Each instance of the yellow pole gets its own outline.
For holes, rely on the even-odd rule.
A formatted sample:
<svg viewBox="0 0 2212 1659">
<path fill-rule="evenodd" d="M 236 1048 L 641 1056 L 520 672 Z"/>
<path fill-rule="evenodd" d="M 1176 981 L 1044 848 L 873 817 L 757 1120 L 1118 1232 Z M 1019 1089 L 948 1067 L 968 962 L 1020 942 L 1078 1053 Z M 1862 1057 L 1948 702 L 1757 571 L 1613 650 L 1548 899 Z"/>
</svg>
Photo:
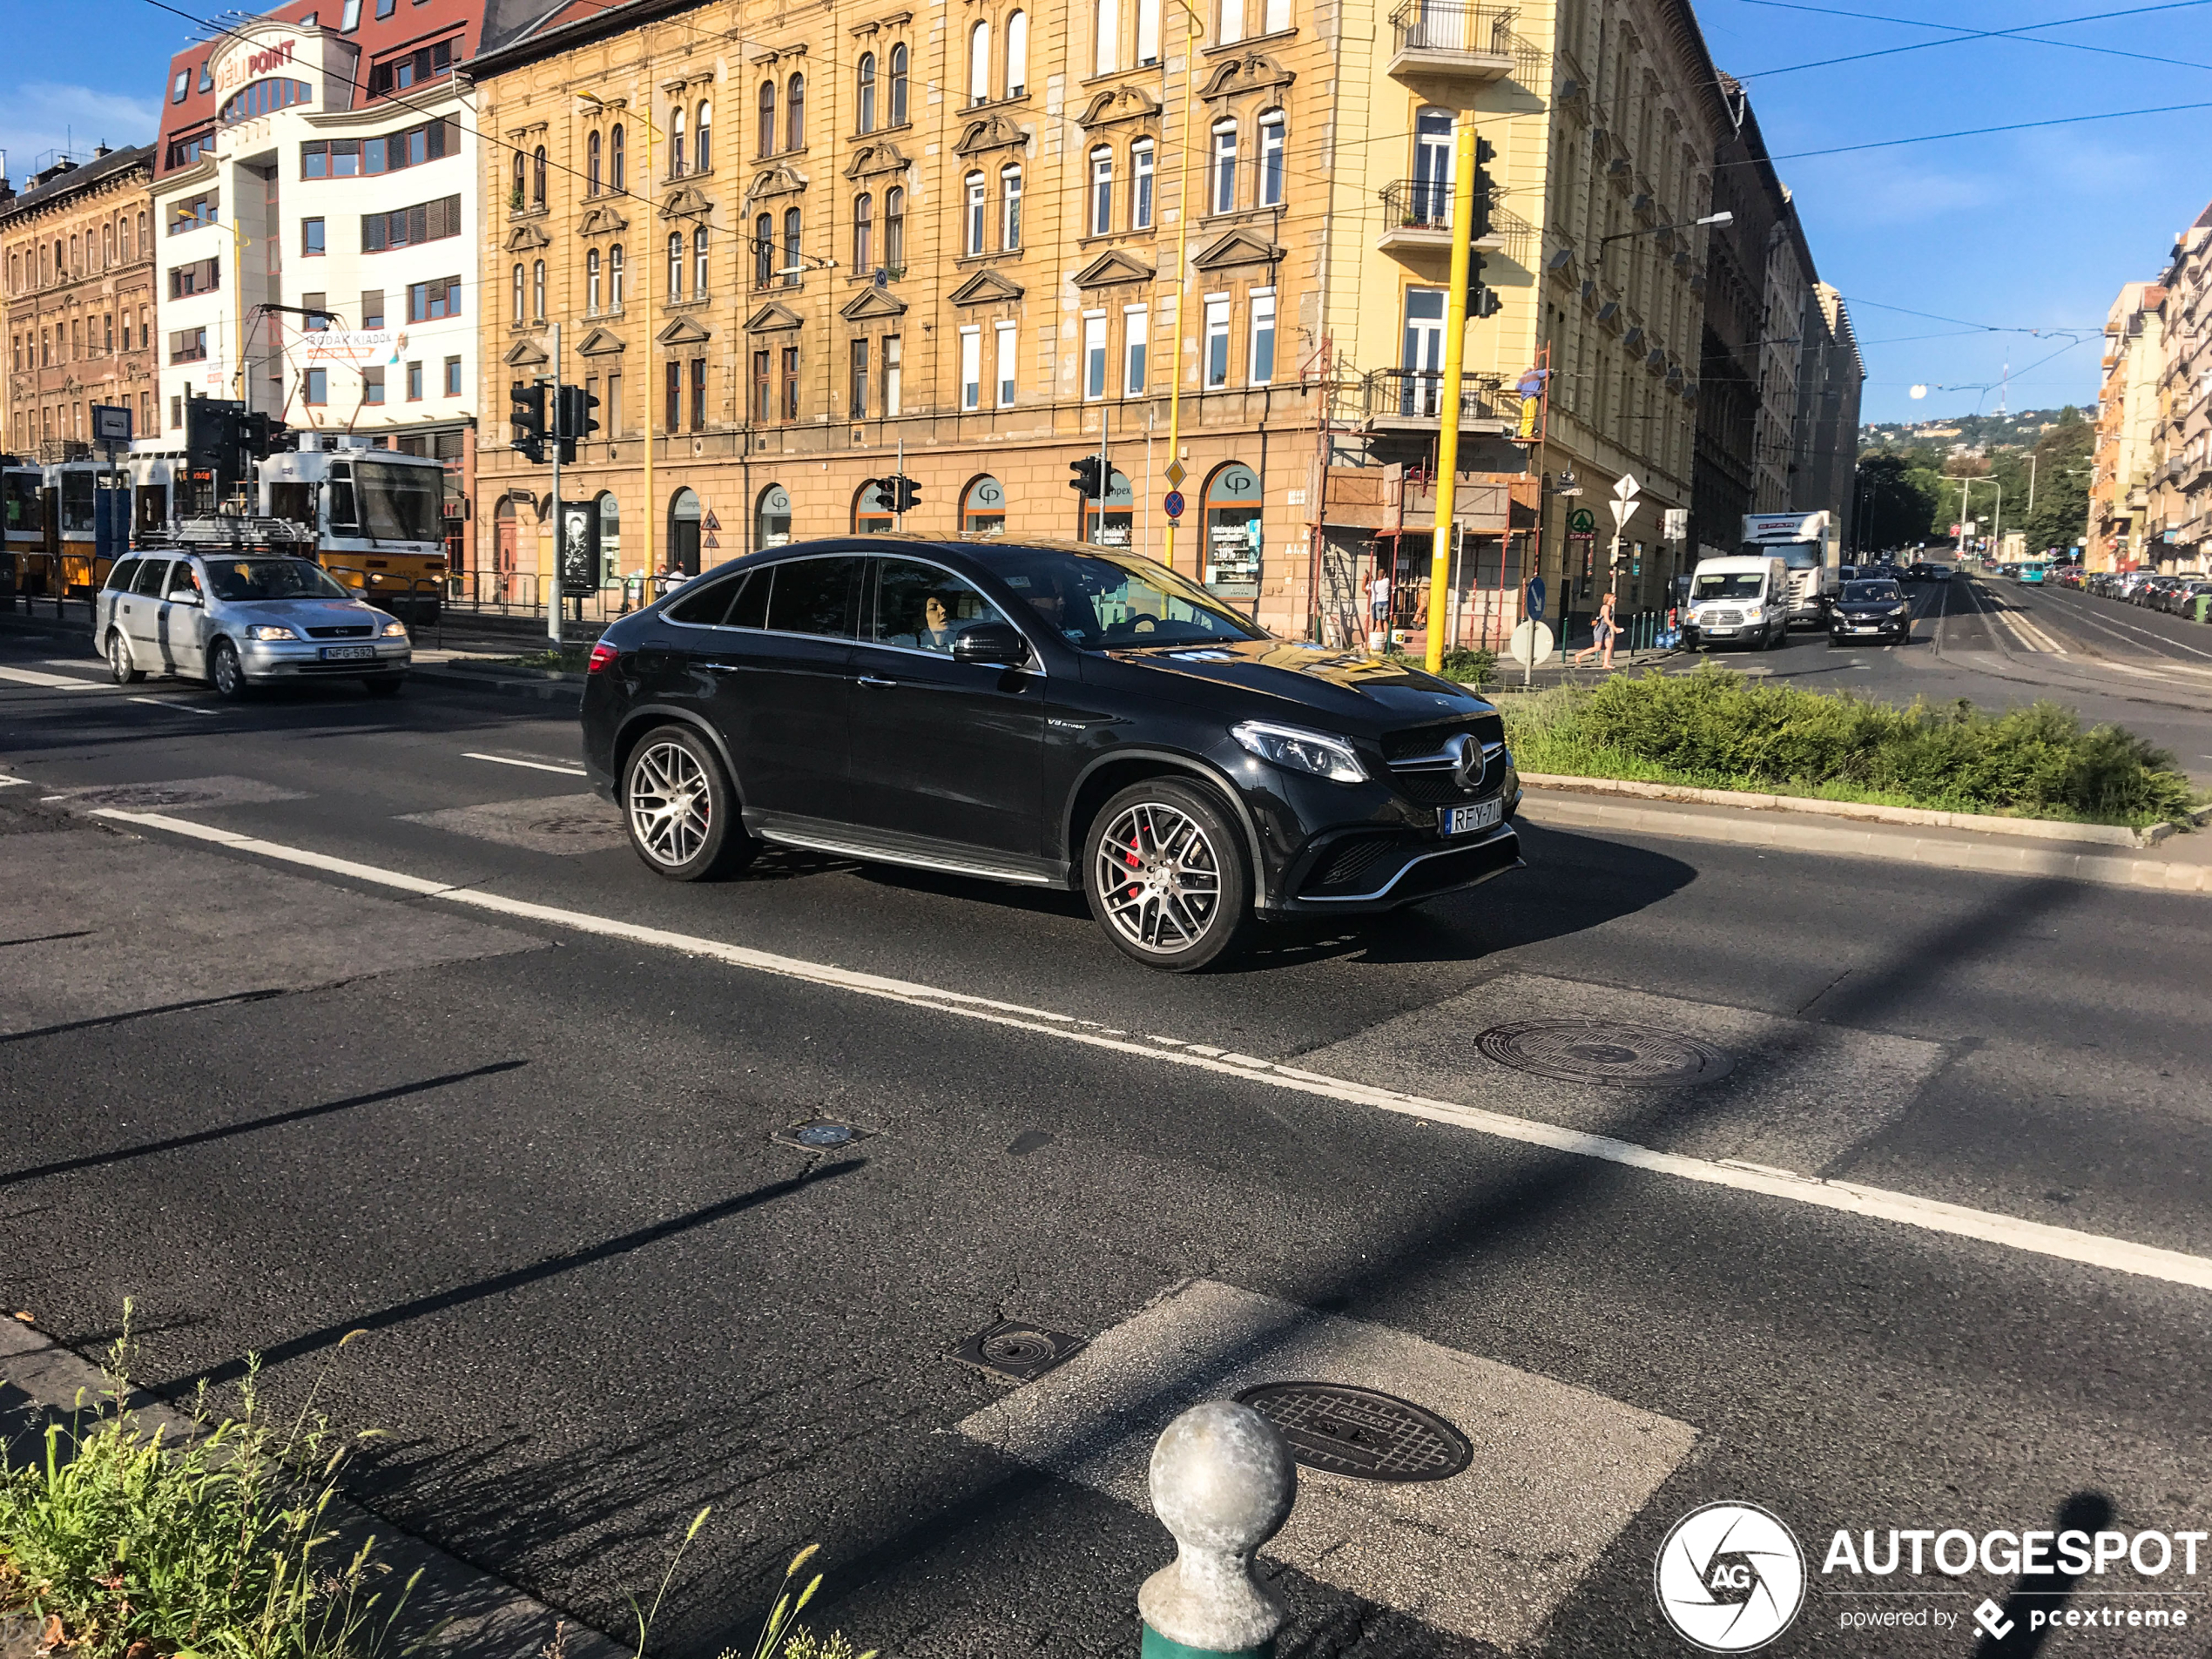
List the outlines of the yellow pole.
<svg viewBox="0 0 2212 1659">
<path fill-rule="evenodd" d="M 1188 179 L 1192 138 L 1192 110 L 1197 52 L 1201 32 L 1198 17 L 1186 3 L 1183 8 L 1189 20 L 1185 59 L 1185 98 L 1178 180 L 1178 238 L 1176 286 L 1177 301 L 1170 400 L 1170 464 L 1180 467 L 1181 456 L 1179 439 L 1180 392 L 1183 373 L 1188 264 L 1188 232 L 1190 218 L 1188 193 Z M 1166 522 L 1163 563 L 1174 569 L 1177 520 L 1171 517 Z M 1203 521 L 1198 575 L 1203 576 Z"/>
<path fill-rule="evenodd" d="M 648 89 L 644 119 L 645 136 L 645 191 L 640 199 L 644 205 L 645 228 L 639 249 L 645 309 L 644 383 L 641 389 L 644 420 L 644 583 L 640 601 L 651 598 L 656 557 L 657 509 L 654 498 L 653 464 L 655 388 L 653 354 L 653 290 L 651 279 L 657 253 L 652 226 L 653 153 L 657 126 L 651 110 L 651 92 Z"/>
<path fill-rule="evenodd" d="M 1425 667 L 1433 673 L 1440 670 L 1443 659 L 1447 595 L 1451 579 L 1451 553 L 1461 401 L 1460 396 L 1476 172 L 1474 125 L 1462 121 L 1455 134 L 1451 280 L 1447 299 L 1444 340 L 1443 383 L 1440 400 L 1440 424 Z"/>
</svg>

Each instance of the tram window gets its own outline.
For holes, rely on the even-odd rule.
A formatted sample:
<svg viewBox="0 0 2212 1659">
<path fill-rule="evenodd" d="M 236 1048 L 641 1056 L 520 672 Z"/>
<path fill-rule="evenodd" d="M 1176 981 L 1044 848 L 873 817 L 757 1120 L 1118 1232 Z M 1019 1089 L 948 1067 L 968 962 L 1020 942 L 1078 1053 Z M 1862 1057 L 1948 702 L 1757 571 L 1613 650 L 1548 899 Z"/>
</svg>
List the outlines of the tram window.
<svg viewBox="0 0 2212 1659">
<path fill-rule="evenodd" d="M 273 516 L 289 520 L 313 527 L 314 515 L 313 501 L 314 487 L 311 482 L 280 482 L 270 485 L 270 512 Z"/>
<path fill-rule="evenodd" d="M 357 536 L 360 533 L 351 475 L 349 468 L 343 475 L 334 473 L 329 487 L 329 532 L 334 536 Z"/>
</svg>

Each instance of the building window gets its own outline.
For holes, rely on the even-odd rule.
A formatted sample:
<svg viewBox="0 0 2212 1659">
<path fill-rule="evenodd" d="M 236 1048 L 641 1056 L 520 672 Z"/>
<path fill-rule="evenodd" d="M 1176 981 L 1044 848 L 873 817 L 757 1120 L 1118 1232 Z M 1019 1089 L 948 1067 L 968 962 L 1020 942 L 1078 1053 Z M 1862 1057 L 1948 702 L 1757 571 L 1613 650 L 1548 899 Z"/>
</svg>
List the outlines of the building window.
<svg viewBox="0 0 2212 1659">
<path fill-rule="evenodd" d="M 612 129 L 610 143 L 609 181 L 610 189 L 617 194 L 626 190 L 625 134 L 624 126 L 618 125 Z"/>
<path fill-rule="evenodd" d="M 1236 123 L 1226 118 L 1213 125 L 1212 176 L 1210 212 L 1224 214 L 1234 210 L 1238 139 Z"/>
<path fill-rule="evenodd" d="M 880 480 L 871 479 L 865 482 L 855 496 L 853 514 L 853 530 L 858 534 L 887 534 L 894 530 L 896 520 L 888 495 L 883 489 Z"/>
<path fill-rule="evenodd" d="M 772 154 L 775 149 L 777 92 L 773 81 L 765 81 L 759 88 L 758 104 L 758 152 L 764 158 Z"/>
<path fill-rule="evenodd" d="M 1291 27 L 1291 15 L 1290 0 L 1264 0 L 1264 31 L 1269 34 L 1283 32 Z"/>
<path fill-rule="evenodd" d="M 989 99 L 990 29 L 988 22 L 979 21 L 971 29 L 969 40 L 968 100 L 971 105 L 979 105 Z"/>
<path fill-rule="evenodd" d="M 525 206 L 527 158 L 518 147 L 513 154 L 510 210 L 521 210 Z M 314 165 L 314 153 L 319 146 L 311 145 L 303 146 L 303 176 L 317 177 L 311 170 Z M 342 156 L 333 155 L 325 163 L 334 170 Z M 358 154 L 356 149 L 348 149 L 345 153 L 352 157 L 357 170 Z"/>
<path fill-rule="evenodd" d="M 362 215 L 361 221 L 361 251 L 365 253 L 379 253 L 460 235 L 462 231 L 461 196 L 455 195 L 384 212 Z"/>
<path fill-rule="evenodd" d="M 1095 73 L 1102 75 L 1112 72 L 1118 68 L 1118 46 L 1119 15 L 1118 0 L 1096 0 L 1095 19 Z"/>
<path fill-rule="evenodd" d="M 960 331 L 960 383 L 961 408 L 965 411 L 979 408 L 981 402 L 981 327 L 970 325 L 962 327 Z"/>
<path fill-rule="evenodd" d="M 425 388 L 423 365 L 420 361 L 411 361 L 406 364 L 406 395 L 408 401 L 418 401 L 423 400 Z"/>
<path fill-rule="evenodd" d="M 1010 320 L 1001 320 L 995 324 L 995 369 L 998 408 L 1009 408 L 1015 403 L 1016 392 L 1016 357 L 1017 324 Z"/>
<path fill-rule="evenodd" d="M 884 210 L 884 264 L 893 271 L 903 271 L 903 258 L 905 189 L 900 186 L 894 186 L 887 190 Z"/>
<path fill-rule="evenodd" d="M 679 431 L 682 396 L 682 363 L 671 359 L 664 366 L 664 428 L 671 435 Z"/>
<path fill-rule="evenodd" d="M 1139 66 L 1156 66 L 1160 58 L 1161 0 L 1137 0 L 1136 60 Z"/>
<path fill-rule="evenodd" d="M 301 253 L 303 257 L 322 257 L 326 253 L 326 219 L 320 217 L 306 218 L 301 220 Z"/>
<path fill-rule="evenodd" d="M 868 341 L 863 338 L 850 341 L 849 418 L 858 421 L 866 417 L 869 381 Z"/>
<path fill-rule="evenodd" d="M 705 299 L 708 293 L 709 255 L 709 231 L 704 224 L 695 227 L 693 234 L 692 283 L 694 299 Z"/>
<path fill-rule="evenodd" d="M 1286 149 L 1286 130 L 1284 112 L 1278 110 L 1264 113 L 1259 120 L 1258 206 L 1280 206 L 1285 199 Z"/>
<path fill-rule="evenodd" d="M 801 253 L 802 225 L 800 210 L 795 206 L 786 210 L 783 221 L 784 246 L 784 287 L 793 287 L 799 286 L 801 278 Z"/>
<path fill-rule="evenodd" d="M 685 111 L 679 104 L 671 111 L 670 130 L 669 169 L 671 177 L 680 177 L 685 172 Z"/>
<path fill-rule="evenodd" d="M 1103 313 L 1086 314 L 1082 320 L 1082 354 L 1083 396 L 1086 401 L 1096 401 L 1105 397 L 1108 368 L 1107 318 Z"/>
<path fill-rule="evenodd" d="M 1226 293 L 1205 297 L 1204 313 L 1205 334 L 1204 361 L 1204 384 L 1209 389 L 1227 386 L 1229 375 L 1230 338 L 1230 300 Z"/>
<path fill-rule="evenodd" d="M 532 272 L 532 316 L 542 322 L 546 317 L 546 266 L 544 260 L 534 261 Z"/>
<path fill-rule="evenodd" d="M 693 142 L 694 171 L 701 172 L 711 171 L 712 165 L 711 143 L 711 106 L 710 101 L 702 100 L 697 107 Z"/>
<path fill-rule="evenodd" d="M 1022 239 L 1022 175 L 1018 165 L 1001 168 L 1001 247 L 1008 251 L 1019 250 Z"/>
<path fill-rule="evenodd" d="M 1146 389 L 1149 338 L 1149 313 L 1144 306 L 1124 307 L 1125 368 L 1123 395 L 1131 397 L 1142 395 Z"/>
<path fill-rule="evenodd" d="M 667 238 L 666 250 L 667 260 L 665 294 L 671 303 L 680 303 L 683 299 L 684 271 L 683 239 L 680 233 L 671 232 Z"/>
<path fill-rule="evenodd" d="M 586 187 L 588 195 L 595 196 L 601 192 L 603 143 L 601 133 L 595 131 L 589 135 L 587 140 L 587 152 Z"/>
<path fill-rule="evenodd" d="M 908 51 L 904 43 L 893 45 L 889 57 L 889 125 L 894 127 L 906 125 L 907 118 Z"/>
<path fill-rule="evenodd" d="M 1248 348 L 1248 380 L 1252 385 L 1266 384 L 1273 379 L 1276 339 L 1276 300 L 1273 288 L 1254 289 L 1250 293 L 1251 314 Z"/>
<path fill-rule="evenodd" d="M 853 255 L 855 272 L 864 275 L 873 270 L 873 202 L 871 193 L 862 192 L 855 198 L 853 212 Z"/>
<path fill-rule="evenodd" d="M 800 406 L 799 391 L 799 348 L 795 346 L 783 347 L 781 354 L 781 368 L 782 377 L 781 402 L 783 419 L 788 421 L 796 421 L 799 417 Z"/>
<path fill-rule="evenodd" d="M 462 279 L 455 276 L 411 285 L 408 291 L 408 320 L 412 323 L 459 316 L 462 301 Z"/>
<path fill-rule="evenodd" d="M 788 493 L 780 484 L 771 483 L 761 490 L 756 507 L 755 550 L 765 550 L 786 544 L 792 540 L 792 508 Z"/>
<path fill-rule="evenodd" d="M 1152 139 L 1141 139 L 1132 145 L 1130 155 L 1132 170 L 1130 224 L 1131 230 L 1148 230 L 1153 226 L 1156 152 Z"/>
<path fill-rule="evenodd" d="M 690 387 L 691 390 L 691 428 L 694 433 L 705 430 L 707 423 L 707 361 L 702 357 L 691 359 Z"/>
<path fill-rule="evenodd" d="M 173 300 L 215 291 L 219 287 L 219 258 L 211 258 L 170 269 L 169 277 L 169 296 Z"/>
<path fill-rule="evenodd" d="M 544 207 L 547 200 L 547 154 L 544 145 L 539 145 L 534 151 L 532 156 L 530 198 L 532 207 Z"/>
<path fill-rule="evenodd" d="M 304 332 L 319 332 L 327 330 L 331 327 L 332 320 L 328 313 L 327 294 L 320 292 L 310 292 L 300 294 L 301 309 L 307 313 L 302 327 Z"/>
<path fill-rule="evenodd" d="M 457 355 L 445 357 L 443 366 L 443 395 L 449 399 L 462 396 L 462 359 Z"/>
<path fill-rule="evenodd" d="M 1217 43 L 1225 44 L 1244 38 L 1244 0 L 1220 0 L 1219 8 L 1220 24 L 1216 37 Z"/>
<path fill-rule="evenodd" d="M 217 224 L 219 213 L 219 191 L 208 190 L 185 199 L 171 204 L 168 215 L 168 234 L 181 234 Z"/>
<path fill-rule="evenodd" d="M 770 368 L 772 357 L 768 350 L 761 349 L 752 353 L 752 416 L 755 424 L 766 424 L 771 417 L 772 397 Z"/>
<path fill-rule="evenodd" d="M 806 145 L 805 106 L 805 86 L 803 74 L 794 73 L 790 77 L 786 90 L 786 114 L 787 149 L 793 151 L 803 149 Z"/>
<path fill-rule="evenodd" d="M 206 361 L 207 354 L 206 340 L 207 329 L 204 327 L 173 332 L 170 336 L 170 361 L 172 364 Z M 44 354 L 44 336 L 42 334 L 42 357 Z"/>
<path fill-rule="evenodd" d="M 512 321 L 516 324 L 523 323 L 526 316 L 525 273 L 523 264 L 517 262 L 512 268 Z"/>
<path fill-rule="evenodd" d="M 321 368 L 313 368 L 307 370 L 304 376 L 303 400 L 309 406 L 326 406 L 328 401 L 328 369 Z"/>
<path fill-rule="evenodd" d="M 1113 227 L 1111 212 L 1113 182 L 1112 152 L 1109 147 L 1098 146 L 1089 153 L 1089 234 L 1095 236 L 1109 234 Z"/>
<path fill-rule="evenodd" d="M 774 229 L 771 216 L 765 213 L 758 216 L 754 223 L 753 246 L 756 287 L 766 288 L 772 283 L 776 266 Z"/>
<path fill-rule="evenodd" d="M 588 252 L 586 260 L 586 314 L 597 315 L 602 308 L 602 256 L 596 248 Z"/>
<path fill-rule="evenodd" d="M 995 478 L 987 475 L 976 478 L 963 494 L 961 504 L 961 529 L 966 534 L 1002 534 L 1006 521 L 1005 490 Z"/>
<path fill-rule="evenodd" d="M 368 405 L 382 405 L 385 401 L 385 390 L 384 370 L 381 366 L 362 370 L 362 402 Z"/>
<path fill-rule="evenodd" d="M 980 172 L 972 172 L 966 176 L 966 233 L 964 241 L 964 253 L 968 255 L 977 255 L 984 252 L 987 213 L 985 176 Z"/>
<path fill-rule="evenodd" d="M 362 328 L 374 330 L 385 327 L 384 294 L 381 290 L 363 292 L 361 296 L 360 307 Z"/>
<path fill-rule="evenodd" d="M 877 60 L 873 52 L 863 53 L 856 70 L 857 132 L 864 136 L 874 131 L 876 116 Z"/>
<path fill-rule="evenodd" d="M 1025 10 L 1015 10 L 1008 20 L 1007 33 L 1006 96 L 1009 98 L 1019 98 L 1026 92 L 1027 57 L 1028 20 Z"/>
<path fill-rule="evenodd" d="M 883 386 L 883 413 L 887 417 L 899 416 L 902 410 L 902 372 L 901 340 L 899 335 L 885 336 L 882 342 Z"/>
<path fill-rule="evenodd" d="M 610 248 L 608 255 L 608 302 L 610 311 L 620 312 L 624 307 L 625 295 L 624 255 L 623 246 L 617 244 Z"/>
</svg>

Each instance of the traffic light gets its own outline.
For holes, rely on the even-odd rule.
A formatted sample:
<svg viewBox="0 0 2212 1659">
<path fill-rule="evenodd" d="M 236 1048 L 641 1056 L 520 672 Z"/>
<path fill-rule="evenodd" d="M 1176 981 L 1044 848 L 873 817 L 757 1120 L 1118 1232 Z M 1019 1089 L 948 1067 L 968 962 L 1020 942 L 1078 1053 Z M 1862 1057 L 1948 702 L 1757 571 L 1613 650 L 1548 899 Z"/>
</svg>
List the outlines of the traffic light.
<svg viewBox="0 0 2212 1659">
<path fill-rule="evenodd" d="M 1502 300 L 1498 293 L 1483 283 L 1482 279 L 1487 262 L 1480 253 L 1473 253 L 1470 257 L 1467 296 L 1467 315 L 1470 320 L 1490 318 L 1502 309 Z"/>
<path fill-rule="evenodd" d="M 533 462 L 543 462 L 546 453 L 546 388 L 542 383 L 510 383 L 510 422 L 513 428 L 512 447 Z"/>
<path fill-rule="evenodd" d="M 1070 462 L 1069 466 L 1073 475 L 1068 487 L 1079 492 L 1087 500 L 1102 498 L 1104 493 L 1103 482 L 1103 463 L 1097 455 L 1086 455 Z"/>
<path fill-rule="evenodd" d="M 601 427 L 590 412 L 600 406 L 600 399 L 584 388 L 564 384 L 558 387 L 557 431 L 562 462 L 572 464 L 576 459 L 577 441 L 587 439 Z"/>
<path fill-rule="evenodd" d="M 1495 158 L 1495 148 L 1486 139 L 1478 137 L 1475 141 L 1476 168 L 1474 183 L 1474 208 L 1471 231 L 1472 237 L 1478 240 L 1490 234 L 1493 227 L 1493 208 L 1494 182 L 1486 166 Z"/>
<path fill-rule="evenodd" d="M 902 475 L 894 474 L 881 481 L 882 493 L 894 513 L 902 514 L 914 509 L 921 498 L 921 493 L 914 481 Z"/>
</svg>

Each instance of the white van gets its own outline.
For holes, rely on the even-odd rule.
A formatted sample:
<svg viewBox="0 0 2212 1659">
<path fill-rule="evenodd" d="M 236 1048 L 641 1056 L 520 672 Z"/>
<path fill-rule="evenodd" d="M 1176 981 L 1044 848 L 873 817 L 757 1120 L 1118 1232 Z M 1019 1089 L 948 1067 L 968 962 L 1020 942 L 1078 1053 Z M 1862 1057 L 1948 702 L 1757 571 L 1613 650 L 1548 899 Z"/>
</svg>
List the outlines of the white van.
<svg viewBox="0 0 2212 1659">
<path fill-rule="evenodd" d="M 1691 577 L 1688 608 L 1682 621 L 1683 647 L 1699 651 L 1718 644 L 1743 644 L 1761 651 L 1784 641 L 1791 619 L 1792 597 L 1787 565 L 1782 556 L 1730 556 L 1701 560 Z"/>
</svg>

